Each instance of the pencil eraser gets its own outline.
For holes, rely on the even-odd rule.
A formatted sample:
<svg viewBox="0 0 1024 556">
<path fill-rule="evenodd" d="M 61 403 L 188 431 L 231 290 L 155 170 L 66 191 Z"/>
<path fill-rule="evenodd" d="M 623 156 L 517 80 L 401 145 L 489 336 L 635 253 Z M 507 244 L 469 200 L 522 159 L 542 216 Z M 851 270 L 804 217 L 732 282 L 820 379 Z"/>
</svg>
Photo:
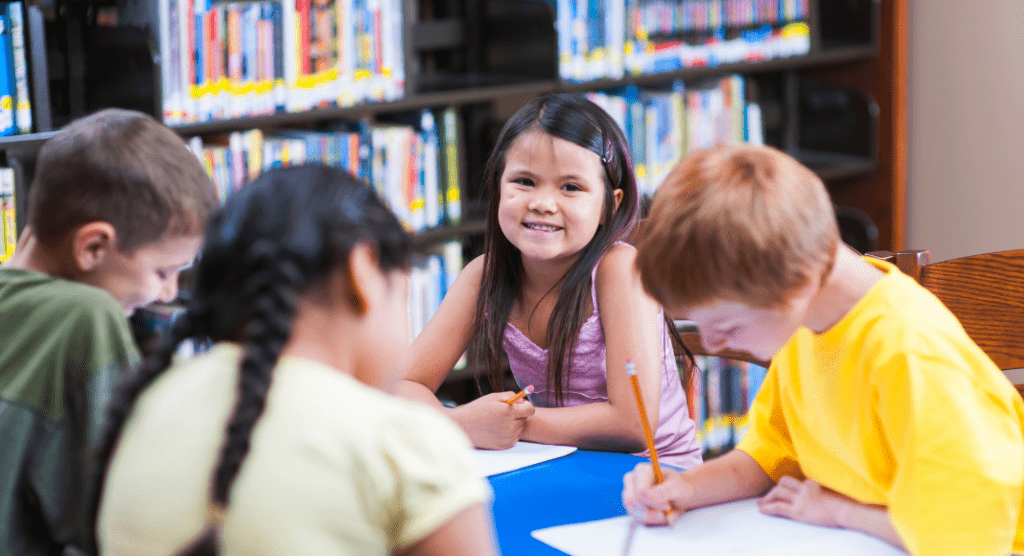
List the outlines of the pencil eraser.
<svg viewBox="0 0 1024 556">
<path fill-rule="evenodd" d="M 627 360 L 626 365 L 626 370 L 628 374 L 628 375 L 633 376 L 636 374 L 635 364 L 630 360 Z"/>
<path fill-rule="evenodd" d="M 525 390 L 527 394 L 532 394 L 534 391 L 535 387 L 531 384 L 526 387 Z"/>
</svg>

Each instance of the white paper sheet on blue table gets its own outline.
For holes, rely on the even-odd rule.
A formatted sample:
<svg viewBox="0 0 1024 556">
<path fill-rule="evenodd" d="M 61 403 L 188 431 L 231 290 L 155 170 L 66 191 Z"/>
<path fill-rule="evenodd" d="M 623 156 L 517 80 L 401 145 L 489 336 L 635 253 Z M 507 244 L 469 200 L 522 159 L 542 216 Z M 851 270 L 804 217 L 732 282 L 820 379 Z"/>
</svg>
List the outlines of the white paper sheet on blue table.
<svg viewBox="0 0 1024 556">
<path fill-rule="evenodd" d="M 479 476 L 486 477 L 526 467 L 564 456 L 576 451 L 577 447 L 538 444 L 529 442 L 519 441 L 511 448 L 504 450 L 474 450 L 473 459 L 474 466 Z"/>
<path fill-rule="evenodd" d="M 816 526 L 760 514 L 753 498 L 687 512 L 671 527 L 639 527 L 630 549 L 629 556 L 698 554 L 702 556 L 748 555 L 753 556 L 906 556 L 905 552 L 880 540 L 858 532 Z M 533 531 L 532 537 L 572 556 L 621 556 L 630 518 L 623 517 L 555 527 Z"/>
</svg>

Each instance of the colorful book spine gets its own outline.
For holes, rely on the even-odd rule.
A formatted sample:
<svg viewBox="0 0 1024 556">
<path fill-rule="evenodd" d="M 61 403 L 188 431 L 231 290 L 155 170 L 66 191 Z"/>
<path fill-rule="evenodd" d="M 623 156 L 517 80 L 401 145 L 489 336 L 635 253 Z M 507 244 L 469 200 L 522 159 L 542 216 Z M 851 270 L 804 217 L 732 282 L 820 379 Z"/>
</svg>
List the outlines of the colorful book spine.
<svg viewBox="0 0 1024 556">
<path fill-rule="evenodd" d="M 559 76 L 565 80 L 578 82 L 620 77 L 626 72 L 637 74 L 662 73 L 679 69 L 808 54 L 810 46 L 807 24 L 809 0 L 681 0 L 670 2 L 663 0 L 555 0 Z"/>
<path fill-rule="evenodd" d="M 734 447 L 743 437 L 749 427 L 749 411 L 765 379 L 768 369 L 748 362 L 732 360 L 716 356 L 695 356 L 696 367 L 691 370 L 691 382 L 685 386 L 690 414 L 696 425 L 696 438 L 705 451 L 705 457 L 721 454 Z M 685 361 L 679 359 L 680 374 L 684 368 Z"/>
<path fill-rule="evenodd" d="M 607 111 L 622 129 L 628 141 L 638 188 L 642 196 L 652 196 L 660 183 L 675 164 L 692 149 L 709 147 L 723 143 L 738 143 L 746 141 L 764 141 L 757 104 L 746 101 L 746 86 L 743 76 L 732 74 L 719 79 L 701 82 L 688 86 L 679 80 L 674 81 L 669 89 L 641 89 L 633 84 L 613 92 L 588 92 L 587 97 Z"/>
<path fill-rule="evenodd" d="M 356 104 L 360 102 L 397 100 L 404 93 L 405 73 L 402 0 L 258 0 L 246 2 L 226 2 L 210 0 L 157 0 L 163 95 L 165 122 L 174 123 L 215 120 Z"/>
<path fill-rule="evenodd" d="M 9 19 L 12 49 L 11 51 L 15 93 L 14 110 L 15 121 L 18 133 L 30 133 L 32 129 L 32 110 L 29 83 L 26 47 L 26 30 L 24 20 L 24 7 L 21 1 L 7 3 L 7 14 Z"/>
<path fill-rule="evenodd" d="M 14 169 L 10 168 L 0 168 L 0 233 L 0 264 L 13 256 L 17 241 L 16 220 L 15 179 Z"/>
<path fill-rule="evenodd" d="M 14 111 L 14 95 L 13 72 L 11 66 L 11 55 L 10 25 L 5 10 L 0 15 L 0 136 L 13 135 L 16 131 Z"/>
<path fill-rule="evenodd" d="M 181 61 L 178 45 L 179 27 L 179 14 L 176 8 L 177 0 L 158 0 L 157 5 L 160 30 L 159 41 L 161 67 L 162 114 L 165 123 L 174 124 L 183 121 L 180 98 L 180 70 L 177 66 Z"/>
<path fill-rule="evenodd" d="M 460 185 L 459 138 L 458 117 L 454 108 L 449 107 L 442 112 L 442 147 L 444 151 L 445 197 L 444 205 L 446 216 L 447 225 L 456 225 L 460 223 L 462 214 Z"/>
<path fill-rule="evenodd" d="M 417 261 L 410 271 L 409 288 L 409 303 L 408 310 L 410 335 L 414 338 L 422 331 L 438 309 L 451 284 L 463 267 L 462 244 L 454 241 L 445 243 L 437 247 L 435 252 L 429 254 Z"/>
<path fill-rule="evenodd" d="M 425 109 L 421 113 L 420 129 L 423 147 L 421 171 L 421 181 L 423 185 L 424 223 L 425 227 L 433 227 L 441 225 L 443 221 L 443 206 L 439 201 L 442 194 L 440 164 L 440 143 L 437 131 L 437 127 L 433 112 Z"/>
</svg>

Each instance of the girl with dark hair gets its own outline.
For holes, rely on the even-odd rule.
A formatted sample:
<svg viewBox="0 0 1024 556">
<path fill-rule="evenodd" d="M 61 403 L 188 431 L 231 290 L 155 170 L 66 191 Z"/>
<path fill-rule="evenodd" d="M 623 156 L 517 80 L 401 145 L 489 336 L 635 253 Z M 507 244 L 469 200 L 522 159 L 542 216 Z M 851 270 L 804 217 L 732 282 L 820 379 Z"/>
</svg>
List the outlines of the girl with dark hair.
<svg viewBox="0 0 1024 556">
<path fill-rule="evenodd" d="M 627 359 L 635 361 L 649 415 L 644 417 L 657 426 L 655 440 L 660 461 L 687 469 L 702 459 L 674 358 L 671 335 L 658 304 L 643 291 L 635 265 L 636 251 L 623 242 L 635 225 L 639 209 L 639 196 L 624 136 L 615 121 L 596 104 L 573 94 L 552 94 L 536 98 L 518 111 L 503 128 L 485 169 L 484 180 L 489 201 L 484 255 L 470 262 L 450 289 L 437 313 L 412 345 L 411 371 L 399 385 L 400 394 L 438 404 L 434 393 L 468 347 L 496 392 L 447 411 L 479 448 L 507 449 L 518 440 L 578 446 L 585 449 L 636 452 L 646 455 L 643 428 L 626 370 Z M 503 387 L 503 353 L 519 386 L 535 385 L 532 402 L 503 403 L 514 394 Z"/>
<path fill-rule="evenodd" d="M 396 219 L 372 191 L 341 170 L 311 165 L 270 170 L 231 197 L 209 225 L 192 303 L 175 324 L 173 341 L 120 389 L 111 405 L 108 431 L 101 444 L 95 519 L 99 550 L 104 555 L 239 554 L 494 554 L 493 529 L 486 507 L 490 489 L 473 472 L 466 437 L 441 414 L 386 394 L 404 371 L 407 348 L 407 269 L 411 243 Z M 212 339 L 214 348 L 191 361 L 171 363 L 177 345 L 185 338 Z"/>
</svg>

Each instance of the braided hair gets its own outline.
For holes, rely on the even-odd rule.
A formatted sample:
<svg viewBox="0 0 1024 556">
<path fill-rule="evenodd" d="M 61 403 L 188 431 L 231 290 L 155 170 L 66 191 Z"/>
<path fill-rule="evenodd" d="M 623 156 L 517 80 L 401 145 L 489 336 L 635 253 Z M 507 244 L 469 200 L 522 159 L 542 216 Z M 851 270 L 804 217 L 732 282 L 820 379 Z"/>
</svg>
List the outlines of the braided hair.
<svg viewBox="0 0 1024 556">
<path fill-rule="evenodd" d="M 374 192 L 340 169 L 315 164 L 270 170 L 232 196 L 208 224 L 205 244 L 198 266 L 194 295 L 184 314 L 177 318 L 168 342 L 118 387 L 108 411 L 107 427 L 98 451 L 90 525 L 95 530 L 105 477 L 125 424 L 140 394 L 168 369 L 179 344 L 186 339 L 237 342 L 244 352 L 238 376 L 238 402 L 229 417 L 221 450 L 211 480 L 213 516 L 221 515 L 228 504 L 230 489 L 249 451 L 251 435 L 264 409 L 275 365 L 288 338 L 300 297 L 324 285 L 331 274 L 346 269 L 350 253 L 357 244 L 370 244 L 382 272 L 408 269 L 411 243 L 396 218 Z M 183 554 L 196 555 L 217 553 L 217 517 Z"/>
</svg>

